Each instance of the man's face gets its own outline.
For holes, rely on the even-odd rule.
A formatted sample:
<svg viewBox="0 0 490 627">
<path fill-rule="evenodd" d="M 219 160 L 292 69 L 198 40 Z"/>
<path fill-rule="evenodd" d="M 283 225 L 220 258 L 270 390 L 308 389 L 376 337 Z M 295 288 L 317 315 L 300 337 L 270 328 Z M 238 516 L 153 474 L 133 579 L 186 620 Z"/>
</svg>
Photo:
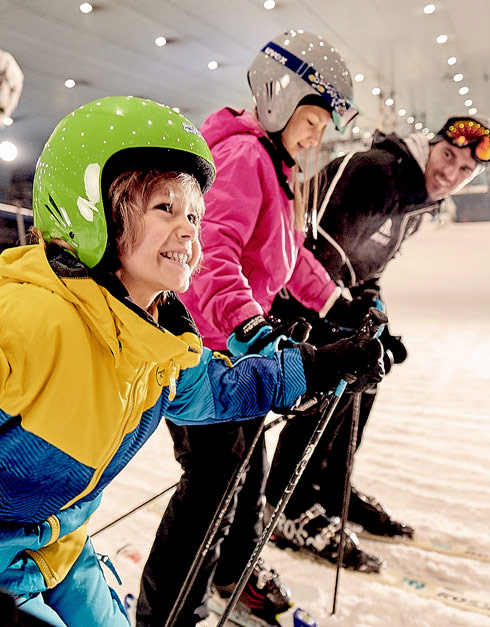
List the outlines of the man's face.
<svg viewBox="0 0 490 627">
<path fill-rule="evenodd" d="M 476 166 L 476 162 L 471 155 L 470 147 L 462 148 L 457 147 L 444 140 L 430 146 L 430 154 L 425 173 L 425 178 L 427 193 L 434 200 L 441 200 L 446 197 L 466 180 L 472 173 Z"/>
</svg>

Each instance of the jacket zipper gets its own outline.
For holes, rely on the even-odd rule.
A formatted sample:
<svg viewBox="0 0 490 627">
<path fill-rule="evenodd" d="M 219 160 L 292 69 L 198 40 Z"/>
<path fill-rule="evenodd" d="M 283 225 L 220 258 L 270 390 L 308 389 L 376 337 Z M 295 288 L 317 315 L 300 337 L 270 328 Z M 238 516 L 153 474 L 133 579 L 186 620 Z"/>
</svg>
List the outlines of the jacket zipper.
<svg viewBox="0 0 490 627">
<path fill-rule="evenodd" d="M 98 483 L 100 479 L 122 442 L 127 424 L 132 416 L 134 405 L 134 399 L 138 386 L 148 369 L 148 365 L 146 362 L 143 367 L 140 369 L 131 389 L 129 402 L 127 410 L 116 438 L 114 442 L 99 468 L 95 472 L 87 487 L 78 495 L 65 505 L 62 509 L 66 509 L 91 492 Z"/>
</svg>

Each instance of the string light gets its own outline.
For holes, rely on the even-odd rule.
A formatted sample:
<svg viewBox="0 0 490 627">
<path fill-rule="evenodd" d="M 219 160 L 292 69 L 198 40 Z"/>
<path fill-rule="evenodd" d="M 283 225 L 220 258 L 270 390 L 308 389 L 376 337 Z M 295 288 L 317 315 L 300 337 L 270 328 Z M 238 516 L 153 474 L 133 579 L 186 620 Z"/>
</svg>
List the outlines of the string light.
<svg viewBox="0 0 490 627">
<path fill-rule="evenodd" d="M 407 119 L 407 123 L 411 124 L 414 123 L 415 120 L 413 116 L 409 116 Z"/>
<path fill-rule="evenodd" d="M 357 82 L 361 82 L 363 81 L 365 77 L 364 75 L 365 74 L 359 73 L 354 76 L 354 80 Z"/>
<path fill-rule="evenodd" d="M 478 111 L 476 107 L 473 107 L 468 110 L 468 112 L 471 116 L 472 115 L 476 114 Z"/>
<path fill-rule="evenodd" d="M 437 36 L 436 41 L 439 44 L 443 44 L 447 43 L 448 39 L 448 36 L 445 34 L 441 34 Z"/>
<path fill-rule="evenodd" d="M 93 7 L 90 3 L 86 2 L 84 3 L 82 3 L 79 7 L 79 9 L 82 13 L 87 14 L 93 11 Z"/>
<path fill-rule="evenodd" d="M 458 73 L 453 76 L 453 80 L 456 82 L 461 82 L 463 80 L 464 76 L 462 73 Z"/>
<path fill-rule="evenodd" d="M 381 89 L 378 87 L 374 87 L 371 91 L 372 95 L 376 96 L 380 94 L 381 93 Z"/>
<path fill-rule="evenodd" d="M 447 64 L 451 66 L 456 64 L 457 60 L 458 59 L 454 56 L 452 56 L 447 59 Z"/>
<path fill-rule="evenodd" d="M 469 93 L 469 88 L 467 86 L 463 86 L 458 90 L 460 95 L 467 95 L 465 94 Z"/>
<path fill-rule="evenodd" d="M 394 102 L 393 98 L 387 98 L 384 103 L 387 107 L 393 106 Z"/>
<path fill-rule="evenodd" d="M 468 100 L 465 100 L 464 104 L 466 105 L 464 106 L 471 107 L 473 103 L 474 102 L 470 99 L 467 99 Z"/>
<path fill-rule="evenodd" d="M 162 47 L 166 45 L 167 41 L 167 39 L 163 36 L 158 36 L 154 41 L 155 45 L 159 47 Z"/>
<path fill-rule="evenodd" d="M 0 144 L 0 159 L 7 162 L 14 161 L 18 154 L 17 146 L 16 148 L 15 144 L 9 141 L 2 141 Z"/>
<path fill-rule="evenodd" d="M 211 70 L 216 70 L 218 68 L 218 64 L 215 60 L 208 62 L 208 69 Z"/>
<path fill-rule="evenodd" d="M 276 5 L 275 0 L 265 0 L 263 4 L 263 5 L 266 10 L 270 10 L 275 8 Z"/>
<path fill-rule="evenodd" d="M 13 119 L 10 117 L 5 117 L 2 122 L 4 126 L 11 126 L 13 123 Z"/>
<path fill-rule="evenodd" d="M 429 4 L 425 6 L 423 10 L 426 15 L 427 15 L 431 14 L 435 12 L 436 8 L 434 4 Z"/>
<path fill-rule="evenodd" d="M 64 83 L 65 87 L 66 87 L 69 89 L 73 88 L 76 84 L 76 82 L 72 79 L 67 79 Z"/>
<path fill-rule="evenodd" d="M 399 108 L 398 114 L 400 117 L 405 116 L 407 112 L 406 109 L 401 108 L 400 110 Z"/>
</svg>

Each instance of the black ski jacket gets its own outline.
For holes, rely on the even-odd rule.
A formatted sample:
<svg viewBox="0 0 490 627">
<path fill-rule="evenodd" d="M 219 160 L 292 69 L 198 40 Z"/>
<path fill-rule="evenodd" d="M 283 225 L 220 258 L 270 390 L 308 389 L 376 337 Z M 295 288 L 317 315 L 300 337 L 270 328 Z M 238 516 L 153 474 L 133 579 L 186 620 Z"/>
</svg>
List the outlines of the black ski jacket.
<svg viewBox="0 0 490 627">
<path fill-rule="evenodd" d="M 419 228 L 423 214 L 429 212 L 438 213 L 440 203 L 432 201 L 426 193 L 424 173 L 402 140 L 394 134 L 386 135 L 377 130 L 370 150 L 338 158 L 328 164 L 320 174 L 319 208 L 317 221 L 318 239 L 314 239 L 311 228 L 306 244 L 322 263 L 333 279 L 343 286 L 351 288 L 379 278 L 389 260 L 398 252 L 404 240 Z M 324 208 L 325 198 L 331 192 L 328 204 Z M 336 183 L 333 178 L 344 167 Z"/>
</svg>

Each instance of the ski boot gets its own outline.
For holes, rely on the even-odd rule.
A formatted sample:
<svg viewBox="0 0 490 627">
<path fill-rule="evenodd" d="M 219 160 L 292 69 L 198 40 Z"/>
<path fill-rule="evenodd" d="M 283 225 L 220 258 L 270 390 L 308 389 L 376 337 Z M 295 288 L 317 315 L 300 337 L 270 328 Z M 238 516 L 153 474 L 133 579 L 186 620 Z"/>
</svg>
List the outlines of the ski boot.
<svg viewBox="0 0 490 627">
<path fill-rule="evenodd" d="M 295 520 L 289 519 L 282 513 L 278 521 L 270 540 L 280 548 L 291 548 L 297 550 L 305 550 L 316 556 L 336 565 L 339 556 L 341 523 L 340 517 L 329 517 L 325 514 L 325 510 L 320 504 L 316 504 Z M 358 536 L 346 526 L 345 532 L 346 536 L 344 548 L 343 567 L 363 572 L 378 573 L 385 564 L 383 560 L 360 549 Z M 265 519 L 270 516 L 272 506 L 266 505 Z"/>
<path fill-rule="evenodd" d="M 263 560 L 259 558 L 240 597 L 235 610 L 231 615 L 231 619 L 238 624 L 250 624 L 263 625 L 267 627 L 276 627 L 280 625 L 276 616 L 289 610 L 292 605 L 290 589 L 280 582 L 278 574 L 275 570 L 269 569 L 265 566 Z M 228 599 L 234 591 L 235 584 L 224 586 L 218 586 L 214 583 L 214 588 L 222 601 Z"/>
<path fill-rule="evenodd" d="M 352 485 L 349 509 L 349 520 L 354 523 L 361 525 L 365 531 L 374 535 L 393 537 L 396 536 L 405 536 L 412 539 L 415 530 L 410 526 L 402 522 L 397 521 L 392 518 L 390 512 L 383 507 L 376 499 L 361 492 Z"/>
</svg>

